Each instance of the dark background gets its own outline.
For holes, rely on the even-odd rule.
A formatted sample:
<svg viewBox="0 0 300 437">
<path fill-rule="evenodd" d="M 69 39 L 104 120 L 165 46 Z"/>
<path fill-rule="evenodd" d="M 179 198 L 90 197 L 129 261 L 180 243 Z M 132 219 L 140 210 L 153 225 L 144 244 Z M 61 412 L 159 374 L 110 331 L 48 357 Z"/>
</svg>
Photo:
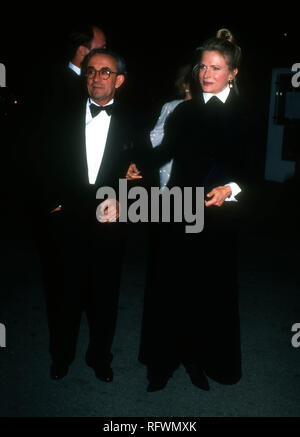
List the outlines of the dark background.
<svg viewBox="0 0 300 437">
<path fill-rule="evenodd" d="M 271 79 L 273 68 L 291 68 L 294 63 L 300 62 L 298 8 L 287 4 L 263 9 L 254 4 L 240 4 L 238 9 L 233 6 L 212 4 L 151 3 L 137 5 L 91 3 L 72 5 L 65 9 L 52 3 L 39 7 L 6 5 L 1 15 L 0 38 L 0 62 L 6 66 L 6 88 L 0 88 L 0 122 L 2 149 L 1 175 L 6 182 L 9 177 L 10 162 L 20 163 L 19 154 L 22 144 L 18 131 L 26 116 L 25 91 L 36 95 L 43 94 L 49 82 L 51 70 L 54 64 L 65 62 L 65 39 L 69 30 L 74 24 L 83 22 L 96 24 L 103 29 L 107 37 L 107 46 L 126 58 L 128 77 L 118 97 L 133 105 L 146 119 L 150 130 L 154 124 L 164 103 L 175 98 L 174 81 L 178 67 L 195 60 L 195 50 L 206 39 L 215 35 L 218 29 L 225 27 L 231 30 L 242 50 L 242 61 L 238 76 L 239 93 L 246 99 L 260 125 L 260 135 L 256 146 L 259 177 L 264 178 Z M 4 197 L 13 198 L 9 193 L 17 188 L 1 183 L 6 193 Z M 35 129 L 34 120 L 29 120 L 33 130 Z"/>
<path fill-rule="evenodd" d="M 22 180 L 10 177 L 12 168 L 22 169 L 23 134 L 20 129 L 22 125 L 30 124 L 29 131 L 36 128 L 34 119 L 26 120 L 27 112 L 25 95 L 32 93 L 36 96 L 42 96 L 49 82 L 53 65 L 65 62 L 65 40 L 70 28 L 77 23 L 93 23 L 102 28 L 107 36 L 107 46 L 123 56 L 127 64 L 128 77 L 118 97 L 135 106 L 138 112 L 143 115 L 150 129 L 154 124 L 164 103 L 175 98 L 174 81 L 178 67 L 195 60 L 195 50 L 206 39 L 215 35 L 218 29 L 225 27 L 231 30 L 242 50 L 242 61 L 238 76 L 239 93 L 246 99 L 260 125 L 260 133 L 256 146 L 258 176 L 263 180 L 264 174 L 272 68 L 290 68 L 295 63 L 300 62 L 298 13 L 296 6 L 282 5 L 280 9 L 262 10 L 253 4 L 240 5 L 238 10 L 232 6 L 212 4 L 201 5 L 192 3 L 180 4 L 155 3 L 151 2 L 136 6 L 113 4 L 91 3 L 72 5 L 65 9 L 52 3 L 39 8 L 28 5 L 5 5 L 1 11 L 0 40 L 0 62 L 6 66 L 6 88 L 0 88 L 0 122 L 2 159 L 0 163 L 1 173 L 1 195 L 11 207 L 6 209 L 7 214 L 15 220 L 15 193 L 22 191 Z"/>
<path fill-rule="evenodd" d="M 128 71 L 128 80 L 122 91 L 122 97 L 132 101 L 143 110 L 151 112 L 167 100 L 174 98 L 173 84 L 177 67 L 194 60 L 194 50 L 207 38 L 213 36 L 219 28 L 224 27 L 231 29 L 242 49 L 243 59 L 238 78 L 241 92 L 247 97 L 250 104 L 255 104 L 257 110 L 265 115 L 268 109 L 271 72 L 273 67 L 290 67 L 296 62 L 300 62 L 299 37 L 299 27 L 295 7 L 289 9 L 288 5 L 264 15 L 252 5 L 240 6 L 240 12 L 229 10 L 225 4 L 220 12 L 221 18 L 216 17 L 215 9 L 221 9 L 216 5 L 195 8 L 192 4 L 167 6 L 163 3 L 159 4 L 149 3 L 137 8 L 113 6 L 81 5 L 82 13 L 78 12 L 72 7 L 72 14 L 62 16 L 61 11 L 54 7 L 43 11 L 35 10 L 32 19 L 30 10 L 24 10 L 25 16 L 21 20 L 22 12 L 18 9 L 15 13 L 3 14 L 1 18 L 0 35 L 0 62 L 5 63 L 7 74 L 7 88 L 18 96 L 21 103 L 27 73 L 43 79 L 42 84 L 47 87 L 47 72 L 52 63 L 61 62 L 64 58 L 64 39 L 69 27 L 76 22 L 91 22 L 99 25 L 106 33 L 109 47 L 115 50 L 126 59 Z"/>
<path fill-rule="evenodd" d="M 58 387 L 48 378 L 47 330 L 39 264 L 36 248 L 30 240 L 25 208 L 34 211 L 35 206 L 27 202 L 22 182 L 15 174 L 14 163 L 21 161 L 22 137 L 11 155 L 12 139 L 20 127 L 19 118 L 26 114 L 23 99 L 28 75 L 33 86 L 47 86 L 50 65 L 63 60 L 63 41 L 69 25 L 76 21 L 93 22 L 103 28 L 108 38 L 108 46 L 121 54 L 127 60 L 128 80 L 119 97 L 129 101 L 148 117 L 149 125 L 154 122 L 163 103 L 174 98 L 173 82 L 177 68 L 192 59 L 195 48 L 222 27 L 227 27 L 233 32 L 243 51 L 243 60 L 239 74 L 239 88 L 264 127 L 260 141 L 260 169 L 264 169 L 264 163 L 272 68 L 289 67 L 300 61 L 300 13 L 292 4 L 239 3 L 238 5 L 209 3 L 142 3 L 136 6 L 94 3 L 68 4 L 68 11 L 63 13 L 64 4 L 44 3 L 39 6 L 0 5 L 0 62 L 6 65 L 7 88 L 0 88 L 0 95 L 10 96 L 0 118 L 1 176 L 0 184 L 5 193 L 1 198 L 2 217 L 8 219 L 1 228 L 1 287 L 0 322 L 7 326 L 7 348 L 1 351 L 1 416 L 141 416 L 178 415 L 213 416 L 299 416 L 299 350 L 290 346 L 291 324 L 299 321 L 299 250 L 299 236 L 298 187 L 275 183 L 260 186 L 253 216 L 249 217 L 249 225 L 242 235 L 240 273 L 242 283 L 241 300 L 245 377 L 236 390 L 215 386 L 208 395 L 195 391 L 183 371 L 157 397 L 146 397 L 146 378 L 144 369 L 137 365 L 136 356 L 142 306 L 144 257 L 143 240 L 134 240 L 128 256 L 119 319 L 119 331 L 116 337 L 116 383 L 108 388 L 97 385 L 83 361 L 87 330 L 85 326 L 77 360 L 68 379 Z"/>
</svg>

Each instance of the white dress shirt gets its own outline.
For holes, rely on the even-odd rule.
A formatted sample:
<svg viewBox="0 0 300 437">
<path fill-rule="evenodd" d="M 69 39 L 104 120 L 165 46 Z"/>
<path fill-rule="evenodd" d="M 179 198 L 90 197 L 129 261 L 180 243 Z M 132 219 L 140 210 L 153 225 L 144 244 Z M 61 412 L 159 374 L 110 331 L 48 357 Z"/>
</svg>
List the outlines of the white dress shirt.
<svg viewBox="0 0 300 437">
<path fill-rule="evenodd" d="M 226 88 L 219 93 L 218 94 L 214 94 L 205 92 L 203 92 L 203 96 L 205 104 L 209 101 L 211 97 L 215 96 L 218 98 L 224 103 L 226 102 L 228 95 L 229 97 L 230 89 L 228 85 Z"/>
<path fill-rule="evenodd" d="M 85 131 L 86 145 L 86 151 L 88 170 L 88 176 L 90 184 L 95 184 L 104 153 L 108 132 L 110 124 L 111 116 L 106 113 L 106 111 L 101 111 L 98 115 L 93 118 L 90 111 L 90 103 L 94 103 L 95 105 L 100 106 L 93 102 L 89 98 L 87 102 L 86 109 L 86 127 Z M 104 106 L 106 106 L 113 103 L 114 99 L 113 99 Z"/>
<path fill-rule="evenodd" d="M 75 65 L 71 62 L 69 62 L 68 67 L 72 70 L 73 70 L 79 77 L 81 73 L 81 69 Z"/>
</svg>

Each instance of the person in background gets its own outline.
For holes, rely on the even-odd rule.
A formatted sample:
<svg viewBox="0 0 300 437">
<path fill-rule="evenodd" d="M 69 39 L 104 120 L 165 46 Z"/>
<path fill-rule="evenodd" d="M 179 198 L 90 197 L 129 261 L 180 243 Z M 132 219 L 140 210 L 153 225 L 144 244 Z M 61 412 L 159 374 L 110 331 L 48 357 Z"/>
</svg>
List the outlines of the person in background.
<svg viewBox="0 0 300 437">
<path fill-rule="evenodd" d="M 92 50 L 98 48 L 106 48 L 106 36 L 103 30 L 96 25 L 90 24 L 83 24 L 72 28 L 65 38 L 64 47 L 65 52 L 63 56 L 64 62 L 54 65 L 52 70 L 50 70 L 50 75 L 44 99 L 44 103 L 47 113 L 51 116 L 50 111 L 60 111 L 62 114 L 67 111 L 72 107 L 72 101 L 75 105 L 77 100 L 85 98 L 85 87 L 80 78 L 81 70 L 81 65 L 86 55 Z"/>
<path fill-rule="evenodd" d="M 179 104 L 184 101 L 190 100 L 192 97 L 191 85 L 192 77 L 192 69 L 191 65 L 185 65 L 178 70 L 177 75 L 175 82 L 176 96 L 177 98 L 164 104 L 162 108 L 158 119 L 153 129 L 150 133 L 150 137 L 153 148 L 161 144 L 164 134 L 164 128 L 165 122 L 167 118 L 176 107 Z M 170 176 L 172 165 L 172 160 L 166 164 L 159 170 L 160 175 L 160 187 L 163 188 L 167 183 Z"/>
<path fill-rule="evenodd" d="M 34 129 L 39 124 L 47 121 L 49 117 L 53 117 L 58 111 L 62 114 L 72 107 L 72 102 L 85 97 L 85 90 L 80 79 L 80 74 L 81 64 L 85 56 L 94 48 L 106 48 L 106 36 L 103 30 L 97 24 L 92 24 L 83 23 L 75 26 L 65 28 L 57 42 L 53 41 L 53 46 L 48 48 L 48 53 L 50 50 L 51 60 L 45 49 L 44 57 L 34 59 L 25 73 L 26 75 L 24 95 L 24 102 L 26 110 L 25 115 L 30 124 L 28 135 L 32 133 L 32 126 L 34 123 Z"/>
<path fill-rule="evenodd" d="M 102 29 L 95 25 L 88 24 L 80 27 L 75 28 L 70 31 L 67 38 L 67 48 L 68 56 L 67 56 L 70 60 L 67 66 L 72 70 L 79 76 L 81 71 L 81 65 L 86 55 L 92 50 L 96 48 L 106 48 L 106 37 Z"/>
</svg>

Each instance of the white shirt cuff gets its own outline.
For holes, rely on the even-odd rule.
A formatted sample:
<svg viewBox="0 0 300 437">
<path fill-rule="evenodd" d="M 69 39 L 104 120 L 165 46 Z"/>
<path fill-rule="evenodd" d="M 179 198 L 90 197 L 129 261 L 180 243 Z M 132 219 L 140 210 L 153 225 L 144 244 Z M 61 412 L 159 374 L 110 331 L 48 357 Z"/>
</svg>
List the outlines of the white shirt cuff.
<svg viewBox="0 0 300 437">
<path fill-rule="evenodd" d="M 232 192 L 230 196 L 225 199 L 225 201 L 233 201 L 237 202 L 238 200 L 234 197 L 242 191 L 238 184 L 234 183 L 235 182 L 231 182 L 227 184 L 226 185 L 226 186 L 230 186 Z"/>
</svg>

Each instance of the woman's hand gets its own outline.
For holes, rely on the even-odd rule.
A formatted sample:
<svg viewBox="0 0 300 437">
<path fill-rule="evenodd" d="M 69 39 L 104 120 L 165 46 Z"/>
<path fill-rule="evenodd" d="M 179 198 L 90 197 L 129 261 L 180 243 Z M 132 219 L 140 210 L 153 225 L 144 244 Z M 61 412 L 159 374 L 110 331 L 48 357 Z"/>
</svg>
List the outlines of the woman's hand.
<svg viewBox="0 0 300 437">
<path fill-rule="evenodd" d="M 230 196 L 232 192 L 230 186 L 226 185 L 228 186 L 221 186 L 217 187 L 210 191 L 207 195 L 210 199 L 211 200 L 205 200 L 205 206 L 210 207 L 208 206 L 214 205 L 220 207 L 224 202 L 226 198 Z"/>
<path fill-rule="evenodd" d="M 131 163 L 127 171 L 126 178 L 127 180 L 131 180 L 140 179 L 143 177 L 140 175 L 140 171 L 137 168 L 135 163 Z"/>
</svg>

